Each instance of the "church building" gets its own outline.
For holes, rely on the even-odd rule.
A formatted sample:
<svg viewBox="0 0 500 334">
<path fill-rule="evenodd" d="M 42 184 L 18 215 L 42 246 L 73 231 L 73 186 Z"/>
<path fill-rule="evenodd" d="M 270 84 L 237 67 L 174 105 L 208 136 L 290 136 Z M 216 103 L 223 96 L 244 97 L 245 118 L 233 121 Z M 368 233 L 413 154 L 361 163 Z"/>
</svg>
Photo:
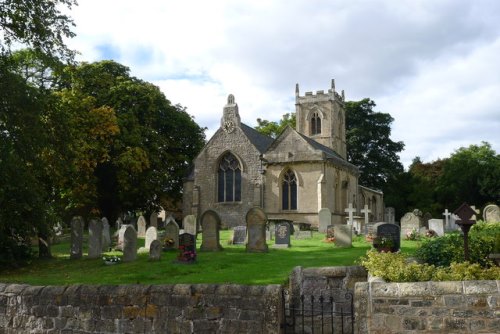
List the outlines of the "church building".
<svg viewBox="0 0 500 334">
<path fill-rule="evenodd" d="M 345 98 L 344 93 L 338 94 L 333 80 L 329 91 L 306 92 L 304 96 L 300 96 L 298 83 L 296 87 L 296 129 L 288 127 L 275 139 L 264 135 L 241 122 L 238 106 L 233 95 L 229 95 L 227 103 L 224 107 L 220 127 L 194 160 L 192 173 L 184 180 L 183 203 L 183 216 L 192 214 L 200 217 L 203 212 L 210 209 L 216 211 L 219 215 L 223 226 L 232 227 L 245 224 L 245 213 L 252 207 L 261 207 L 269 218 L 279 218 L 308 223 L 317 228 L 319 222 L 318 213 L 320 209 L 328 208 L 332 214 L 332 224 L 347 223 L 345 208 L 352 204 L 358 216 L 366 204 L 370 211 L 370 221 L 383 221 L 383 193 L 358 185 L 359 169 L 346 160 Z"/>
</svg>

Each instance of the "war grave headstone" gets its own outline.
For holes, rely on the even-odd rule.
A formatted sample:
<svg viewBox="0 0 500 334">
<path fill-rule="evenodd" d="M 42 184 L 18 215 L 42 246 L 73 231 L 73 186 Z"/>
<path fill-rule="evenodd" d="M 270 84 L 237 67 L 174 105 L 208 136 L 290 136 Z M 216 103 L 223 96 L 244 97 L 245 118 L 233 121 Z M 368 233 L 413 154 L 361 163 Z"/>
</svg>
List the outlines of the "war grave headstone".
<svg viewBox="0 0 500 334">
<path fill-rule="evenodd" d="M 110 226 L 107 218 L 105 217 L 104 217 L 100 220 L 102 220 L 102 227 L 103 225 L 102 232 L 102 251 L 106 252 L 107 251 L 108 251 L 111 245 Z"/>
<path fill-rule="evenodd" d="M 329 225 L 331 225 L 332 217 L 331 211 L 327 208 L 323 208 L 318 211 L 319 222 L 318 231 L 321 233 L 326 233 L 326 230 Z"/>
<path fill-rule="evenodd" d="M 179 254 L 176 260 L 181 263 L 186 263 L 188 264 L 196 262 L 196 236 L 192 234 L 188 233 L 184 233 L 179 236 Z"/>
<path fill-rule="evenodd" d="M 400 227 L 395 224 L 391 224 L 384 222 L 376 223 L 374 227 L 376 231 L 376 237 L 373 242 L 373 246 L 378 249 L 386 250 L 390 250 L 392 252 L 397 252 L 400 248 L 401 240 L 401 236 Z"/>
<path fill-rule="evenodd" d="M 133 226 L 129 225 L 125 227 L 123 246 L 123 261 L 126 262 L 134 261 L 136 259 L 137 255 L 137 234 Z"/>
<path fill-rule="evenodd" d="M 261 208 L 256 207 L 251 209 L 246 213 L 247 232 L 248 240 L 247 238 L 246 252 L 268 252 L 268 246 L 266 242 L 266 233 L 267 215 Z"/>
<path fill-rule="evenodd" d="M 341 224 L 335 224 L 334 227 L 335 245 L 338 247 L 352 247 L 352 242 L 353 226 L 348 224 L 347 225 Z"/>
<path fill-rule="evenodd" d="M 71 242 L 70 255 L 70 259 L 81 259 L 83 252 L 83 241 L 84 221 L 81 216 L 77 216 L 72 218 L 71 223 Z"/>
<path fill-rule="evenodd" d="M 237 226 L 233 228 L 233 231 L 232 244 L 238 245 L 241 244 L 245 244 L 246 240 L 246 235 L 247 229 L 246 231 L 246 226 Z"/>
<path fill-rule="evenodd" d="M 153 227 L 158 228 L 158 213 L 154 212 L 150 214 L 149 221 L 149 226 L 155 226 Z"/>
<path fill-rule="evenodd" d="M 500 222 L 500 207 L 494 204 L 491 204 L 486 206 L 483 210 L 483 217 L 484 221 L 489 223 L 496 222 Z"/>
<path fill-rule="evenodd" d="M 149 260 L 153 261 L 157 261 L 160 260 L 161 256 L 162 248 L 161 242 L 158 240 L 153 240 L 150 245 L 149 250 Z M 149 227 L 151 228 L 155 228 L 154 225 L 153 227 Z"/>
<path fill-rule="evenodd" d="M 102 230 L 103 228 L 101 219 L 93 218 L 89 221 L 88 234 L 89 232 L 88 251 L 88 257 L 92 259 L 93 258 L 100 258 L 102 253 Z"/>
<path fill-rule="evenodd" d="M 392 224 L 395 224 L 395 208 L 393 207 L 386 207 L 384 210 L 384 218 L 385 222 Z"/>
<path fill-rule="evenodd" d="M 282 221 L 275 223 L 275 243 L 274 248 L 287 248 L 291 246 L 290 239 L 292 225 L 291 222 Z"/>
<path fill-rule="evenodd" d="M 145 219 L 142 215 L 138 217 L 137 224 L 137 236 L 142 238 L 145 237 L 146 229 L 146 221 Z"/>
<path fill-rule="evenodd" d="M 423 227 L 425 227 L 422 220 L 422 212 L 416 209 L 412 212 L 409 212 L 404 215 L 401 219 L 401 238 L 403 238 L 408 234 L 412 233 L 414 231 L 418 231 L 420 234 L 422 226 Z"/>
<path fill-rule="evenodd" d="M 145 237 L 145 248 L 149 250 L 150 248 L 150 246 L 153 241 L 158 239 L 158 234 L 157 229 L 155 226 L 151 226 L 146 230 Z"/>
<path fill-rule="evenodd" d="M 179 245 L 179 227 L 175 221 L 174 219 L 170 220 L 166 219 L 165 229 L 164 240 L 163 249 L 166 250 L 178 249 Z"/>
<path fill-rule="evenodd" d="M 430 219 L 429 222 L 429 230 L 435 231 L 438 236 L 443 236 L 444 234 L 444 224 L 443 219 Z"/>
<path fill-rule="evenodd" d="M 219 216 L 214 210 L 208 210 L 203 213 L 201 217 L 202 235 L 202 243 L 200 247 L 200 251 L 219 251 L 223 249 L 220 243 L 220 234 L 219 236 L 221 221 Z"/>
<path fill-rule="evenodd" d="M 195 236 L 197 235 L 197 231 L 196 216 L 194 215 L 188 215 L 184 217 L 183 221 L 183 225 L 184 233 L 188 233 L 193 235 Z"/>
</svg>

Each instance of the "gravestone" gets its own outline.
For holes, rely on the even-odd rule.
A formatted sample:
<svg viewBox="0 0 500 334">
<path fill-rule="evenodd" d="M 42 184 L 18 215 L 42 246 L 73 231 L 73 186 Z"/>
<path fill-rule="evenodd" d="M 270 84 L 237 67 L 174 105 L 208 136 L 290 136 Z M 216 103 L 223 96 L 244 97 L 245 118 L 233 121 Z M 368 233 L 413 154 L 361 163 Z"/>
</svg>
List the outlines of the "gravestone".
<svg viewBox="0 0 500 334">
<path fill-rule="evenodd" d="M 150 246 L 153 241 L 158 239 L 157 227 L 152 226 L 148 228 L 145 235 L 145 247 L 146 249 L 150 249 Z"/>
<path fill-rule="evenodd" d="M 309 239 L 313 237 L 313 231 L 311 230 L 295 230 L 294 235 L 296 240 L 297 239 Z"/>
<path fill-rule="evenodd" d="M 391 207 L 386 207 L 384 211 L 384 218 L 385 222 L 392 224 L 395 224 L 395 208 Z"/>
<path fill-rule="evenodd" d="M 138 217 L 137 224 L 137 236 L 140 237 L 145 237 L 146 229 L 146 221 L 145 219 L 142 215 Z"/>
<path fill-rule="evenodd" d="M 93 218 L 89 222 L 88 232 L 89 234 L 88 239 L 89 237 L 88 246 L 88 257 L 92 259 L 93 258 L 100 258 L 102 253 L 102 232 L 103 228 L 101 219 Z"/>
<path fill-rule="evenodd" d="M 118 232 L 118 238 L 117 243 L 115 249 L 123 251 L 124 235 L 125 231 L 128 226 L 132 226 L 133 225 L 129 225 L 123 224 Z"/>
<path fill-rule="evenodd" d="M 246 252 L 268 252 L 268 246 L 266 242 L 266 231 L 267 215 L 261 208 L 255 207 L 249 210 L 246 215 L 247 233 L 247 238 Z"/>
<path fill-rule="evenodd" d="M 157 261 L 160 260 L 161 256 L 162 248 L 161 242 L 158 240 L 153 240 L 150 245 L 149 250 L 149 260 L 153 261 Z M 149 228 L 156 228 L 153 226 Z"/>
<path fill-rule="evenodd" d="M 171 244 L 169 241 L 169 243 L 165 242 L 163 246 L 165 250 L 176 249 L 179 247 L 179 227 L 175 221 L 176 220 L 168 220 L 167 218 L 167 221 L 165 225 L 165 232 L 164 237 L 164 241 L 171 240 Z"/>
<path fill-rule="evenodd" d="M 202 235 L 202 243 L 200 247 L 200 251 L 219 251 L 223 249 L 220 243 L 220 236 L 219 234 L 221 221 L 219 216 L 214 210 L 208 210 L 203 213 L 201 217 Z"/>
<path fill-rule="evenodd" d="M 332 218 L 331 211 L 327 208 L 323 208 L 319 210 L 318 214 L 319 218 L 319 222 L 318 231 L 321 233 L 326 233 L 326 230 L 329 225 L 331 225 Z"/>
<path fill-rule="evenodd" d="M 189 263 L 194 263 L 196 260 L 196 236 L 192 234 L 188 233 L 184 233 L 179 236 L 179 254 L 177 258 L 178 262 Z"/>
<path fill-rule="evenodd" d="M 125 228 L 123 244 L 123 261 L 126 262 L 134 261 L 136 259 L 137 255 L 137 234 L 133 226 L 129 225 L 125 227 Z"/>
<path fill-rule="evenodd" d="M 70 255 L 70 259 L 81 259 L 83 252 L 83 241 L 84 221 L 81 216 L 77 216 L 72 218 L 71 223 L 71 242 Z"/>
<path fill-rule="evenodd" d="M 158 213 L 154 212 L 150 214 L 149 221 L 149 226 L 155 226 L 153 227 L 158 228 Z"/>
<path fill-rule="evenodd" d="M 332 242 L 334 240 L 335 236 L 335 225 L 330 225 L 327 227 L 326 236 L 326 240 L 330 242 Z"/>
<path fill-rule="evenodd" d="M 277 222 L 275 226 L 275 243 L 274 247 L 277 248 L 286 248 L 290 247 L 291 243 L 290 244 L 291 227 L 291 223 L 282 221 L 283 222 Z"/>
<path fill-rule="evenodd" d="M 237 226 L 233 228 L 233 232 L 232 243 L 237 245 L 240 244 L 245 244 L 246 238 L 246 226 Z"/>
<path fill-rule="evenodd" d="M 197 235 L 197 231 L 196 216 L 194 215 L 187 215 L 183 220 L 183 228 L 185 233 L 188 233 L 196 236 Z"/>
<path fill-rule="evenodd" d="M 336 224 L 334 227 L 335 245 L 338 247 L 352 247 L 352 225 Z"/>
<path fill-rule="evenodd" d="M 348 212 L 348 224 L 352 225 L 353 221 L 353 217 L 356 212 L 356 208 L 353 207 L 352 203 L 349 203 L 348 208 L 347 208 L 344 210 L 347 214 Z"/>
<path fill-rule="evenodd" d="M 442 219 L 430 219 L 429 222 L 429 230 L 433 230 L 439 236 L 443 236 L 444 234 L 444 223 Z"/>
<path fill-rule="evenodd" d="M 432 219 L 432 214 L 428 212 L 426 212 L 422 217 L 422 219 L 423 223 L 427 230 L 428 228 L 429 230 L 429 220 Z"/>
<path fill-rule="evenodd" d="M 102 220 L 102 251 L 106 252 L 107 251 L 108 251 L 111 245 L 110 226 L 108 221 L 106 217 L 103 217 Z"/>
<path fill-rule="evenodd" d="M 401 219 L 401 238 L 403 238 L 409 233 L 410 233 L 415 230 L 416 231 L 420 233 L 422 227 L 425 227 L 423 223 L 422 216 L 421 212 L 418 210 L 414 210 L 413 212 L 409 212 L 404 215 Z"/>
<path fill-rule="evenodd" d="M 452 229 L 452 231 L 461 230 L 457 222 L 460 222 L 460 219 L 456 214 L 452 213 L 450 217 L 450 225 Z"/>
<path fill-rule="evenodd" d="M 400 227 L 395 224 L 390 224 L 385 222 L 381 222 L 374 225 L 374 228 L 376 232 L 376 237 L 374 241 L 374 247 L 376 247 L 376 240 L 380 238 L 389 238 L 392 242 L 391 252 L 397 252 L 400 248 L 401 240 L 401 236 Z"/>
<path fill-rule="evenodd" d="M 494 204 L 491 204 L 486 206 L 483 210 L 483 218 L 485 222 L 491 223 L 496 222 L 500 222 L 500 207 Z"/>
<path fill-rule="evenodd" d="M 178 226 L 176 227 L 180 228 L 176 221 L 174 217 L 170 214 L 167 218 L 163 220 L 163 227 L 165 227 L 169 222 L 173 222 Z"/>
</svg>

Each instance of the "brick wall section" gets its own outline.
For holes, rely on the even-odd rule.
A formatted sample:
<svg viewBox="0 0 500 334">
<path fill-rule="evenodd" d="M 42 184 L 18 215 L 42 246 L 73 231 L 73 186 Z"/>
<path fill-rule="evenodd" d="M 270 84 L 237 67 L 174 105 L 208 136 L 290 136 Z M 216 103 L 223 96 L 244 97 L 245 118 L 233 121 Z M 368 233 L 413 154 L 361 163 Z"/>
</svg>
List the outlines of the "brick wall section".
<svg viewBox="0 0 500 334">
<path fill-rule="evenodd" d="M 385 334 L 396 333 L 500 333 L 500 281 L 491 281 L 424 282 L 414 283 L 357 283 L 355 289 L 355 308 L 357 333 Z"/>
<path fill-rule="evenodd" d="M 0 333 L 144 333 L 279 333 L 281 308 L 281 285 L 255 286 L 231 285 L 210 285 L 206 284 L 194 285 L 134 285 L 112 286 L 35 286 L 11 284 L 0 284 Z"/>
</svg>

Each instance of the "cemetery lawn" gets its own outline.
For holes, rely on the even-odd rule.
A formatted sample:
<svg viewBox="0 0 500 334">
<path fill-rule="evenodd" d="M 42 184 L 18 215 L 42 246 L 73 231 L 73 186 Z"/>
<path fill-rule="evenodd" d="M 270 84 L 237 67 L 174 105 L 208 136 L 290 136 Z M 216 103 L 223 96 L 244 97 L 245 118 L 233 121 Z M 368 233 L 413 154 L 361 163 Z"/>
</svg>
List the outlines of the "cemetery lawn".
<svg viewBox="0 0 500 334">
<path fill-rule="evenodd" d="M 276 249 L 272 247 L 274 243 L 269 241 L 269 253 L 246 253 L 244 245 L 229 245 L 227 241 L 230 237 L 230 231 L 221 231 L 220 238 L 224 250 L 220 252 L 197 252 L 197 262 L 191 265 L 176 263 L 177 251 L 162 252 L 161 261 L 149 262 L 147 253 L 139 254 L 136 261 L 114 265 L 105 265 L 102 259 L 87 259 L 85 251 L 82 260 L 69 260 L 69 242 L 64 242 L 52 246 L 53 259 L 42 260 L 36 259 L 28 266 L 14 270 L 5 270 L 0 273 L 0 283 L 21 283 L 35 285 L 103 284 L 115 285 L 120 284 L 189 284 L 208 283 L 215 284 L 228 283 L 252 285 L 282 284 L 286 282 L 293 268 L 297 266 L 308 267 L 347 266 L 358 264 L 358 259 L 366 253 L 372 246 L 361 237 L 354 237 L 352 248 L 337 248 L 331 243 L 324 242 L 324 235 L 315 231 L 312 239 L 295 240 L 292 235 L 292 247 L 285 249 Z M 402 253 L 413 254 L 419 245 L 419 241 L 402 241 Z M 109 252 L 102 255 L 116 255 L 121 257 L 121 252 Z M 144 246 L 144 239 L 138 239 L 138 247 Z M 197 241 L 198 248 L 201 243 L 201 234 Z"/>
</svg>

